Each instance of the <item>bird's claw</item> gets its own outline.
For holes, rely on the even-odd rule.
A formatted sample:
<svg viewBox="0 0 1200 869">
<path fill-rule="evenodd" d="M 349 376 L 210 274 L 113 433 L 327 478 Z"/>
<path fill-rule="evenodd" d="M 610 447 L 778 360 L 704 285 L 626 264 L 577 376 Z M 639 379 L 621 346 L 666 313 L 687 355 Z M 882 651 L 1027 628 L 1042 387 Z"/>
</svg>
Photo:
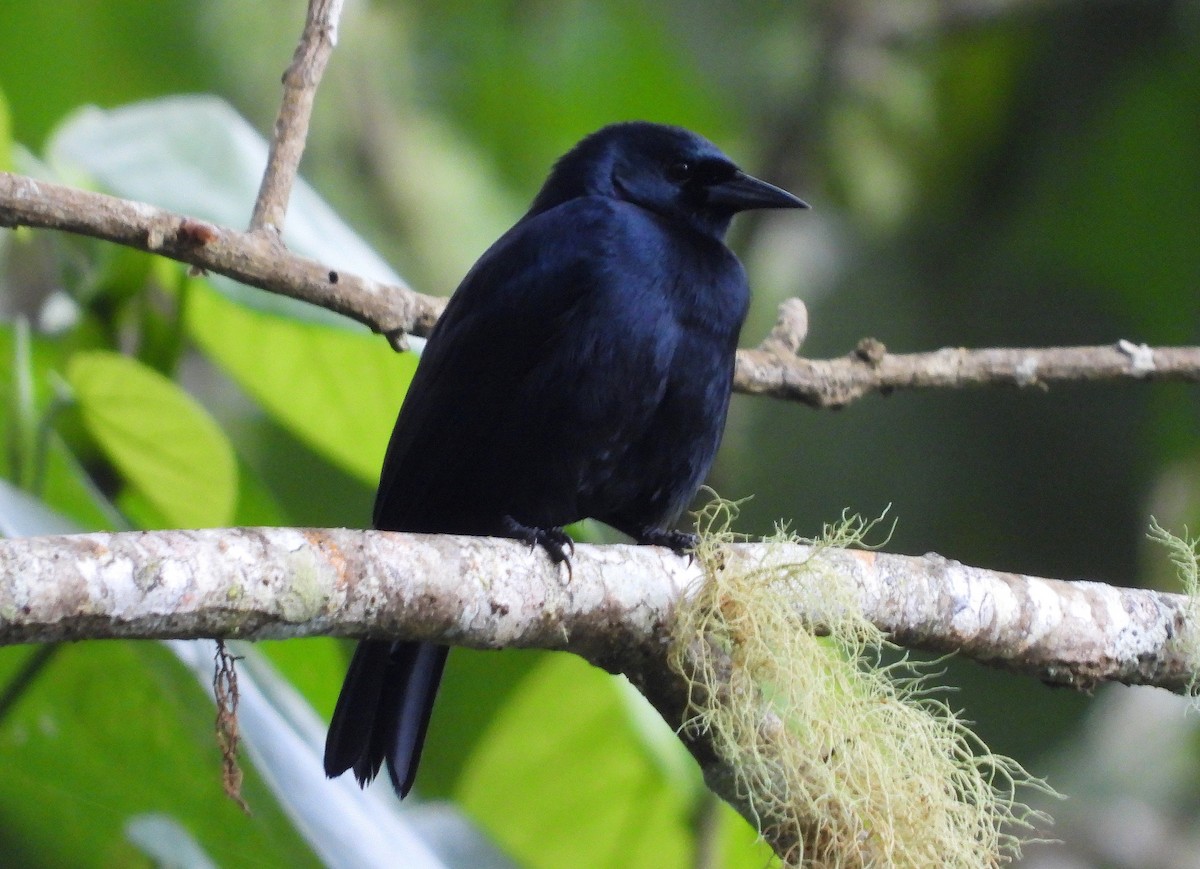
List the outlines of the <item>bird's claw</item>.
<svg viewBox="0 0 1200 869">
<path fill-rule="evenodd" d="M 637 537 L 639 544 L 662 546 L 670 549 L 677 555 L 687 555 L 690 561 L 694 556 L 694 551 L 699 541 L 699 537 L 694 533 L 675 530 L 646 529 Z"/>
<path fill-rule="evenodd" d="M 560 527 L 541 528 L 525 525 L 510 517 L 505 517 L 506 531 L 514 538 L 524 541 L 532 548 L 541 547 L 555 565 L 565 563 L 568 573 L 568 578 L 572 577 L 572 567 L 570 559 L 575 553 L 574 540 Z"/>
</svg>

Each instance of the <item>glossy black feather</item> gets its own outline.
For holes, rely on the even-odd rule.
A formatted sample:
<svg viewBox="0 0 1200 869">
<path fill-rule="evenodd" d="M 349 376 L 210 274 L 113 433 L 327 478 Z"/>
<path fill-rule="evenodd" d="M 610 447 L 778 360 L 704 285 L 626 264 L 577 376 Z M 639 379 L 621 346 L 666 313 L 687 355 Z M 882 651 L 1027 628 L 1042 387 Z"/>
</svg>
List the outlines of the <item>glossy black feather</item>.
<svg viewBox="0 0 1200 869">
<path fill-rule="evenodd" d="M 388 446 L 374 510 L 374 526 L 380 529 L 536 538 L 557 559 L 554 529 L 586 517 L 598 519 L 642 541 L 680 546 L 687 538 L 668 533 L 705 478 L 717 451 L 729 401 L 736 343 L 750 298 L 744 271 L 722 240 L 732 214 L 750 207 L 804 207 L 799 199 L 742 173 L 709 142 L 680 128 L 637 123 L 609 126 L 584 140 L 558 162 L 527 214 L 487 251 L 464 279 L 429 338 Z M 353 768 L 361 783 L 371 779 L 386 761 L 393 784 L 402 797 L 412 785 L 446 651 L 430 644 L 363 642 L 352 661 L 327 738 L 325 768 L 331 777 Z"/>
</svg>

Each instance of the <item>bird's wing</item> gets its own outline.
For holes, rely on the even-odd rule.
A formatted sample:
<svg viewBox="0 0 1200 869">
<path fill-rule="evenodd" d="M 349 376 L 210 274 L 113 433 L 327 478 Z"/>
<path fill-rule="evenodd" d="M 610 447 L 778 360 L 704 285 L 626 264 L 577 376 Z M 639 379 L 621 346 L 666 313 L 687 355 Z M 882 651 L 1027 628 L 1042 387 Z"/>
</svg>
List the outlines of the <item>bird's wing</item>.
<svg viewBox="0 0 1200 869">
<path fill-rule="evenodd" d="M 644 423 L 657 400 L 677 335 L 663 295 L 653 287 L 656 252 L 631 205 L 589 197 L 573 201 L 518 223 L 481 258 L 459 287 L 430 338 L 402 408 L 387 451 L 375 507 L 375 527 L 396 530 L 502 533 L 496 522 L 505 514 L 541 528 L 581 519 L 578 488 L 594 466 L 615 460 L 610 451 L 628 439 L 629 427 Z"/>
</svg>

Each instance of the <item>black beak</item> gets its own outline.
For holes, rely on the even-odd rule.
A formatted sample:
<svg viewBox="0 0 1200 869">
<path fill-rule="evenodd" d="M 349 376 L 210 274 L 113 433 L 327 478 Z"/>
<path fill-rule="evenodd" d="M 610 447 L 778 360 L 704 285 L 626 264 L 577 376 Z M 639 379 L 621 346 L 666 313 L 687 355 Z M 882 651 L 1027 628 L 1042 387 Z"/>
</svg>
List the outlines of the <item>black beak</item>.
<svg viewBox="0 0 1200 869">
<path fill-rule="evenodd" d="M 810 208 L 805 202 L 787 191 L 738 170 L 732 178 L 707 188 L 707 204 L 720 206 L 734 212 L 758 209 L 793 208 Z"/>
</svg>

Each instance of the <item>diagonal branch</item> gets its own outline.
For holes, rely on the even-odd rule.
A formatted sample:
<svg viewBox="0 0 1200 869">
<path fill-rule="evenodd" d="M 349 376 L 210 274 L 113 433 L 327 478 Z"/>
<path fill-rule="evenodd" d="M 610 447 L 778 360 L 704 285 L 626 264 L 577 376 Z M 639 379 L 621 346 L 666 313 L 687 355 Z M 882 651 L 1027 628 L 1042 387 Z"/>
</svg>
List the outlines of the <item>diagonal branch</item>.
<svg viewBox="0 0 1200 869">
<path fill-rule="evenodd" d="M 291 63 L 283 76 L 284 93 L 270 144 L 268 160 L 250 223 L 251 232 L 270 231 L 277 241 L 282 233 L 288 201 L 304 149 L 316 91 L 337 38 L 337 28 L 344 0 L 310 0 L 304 29 Z"/>
</svg>

